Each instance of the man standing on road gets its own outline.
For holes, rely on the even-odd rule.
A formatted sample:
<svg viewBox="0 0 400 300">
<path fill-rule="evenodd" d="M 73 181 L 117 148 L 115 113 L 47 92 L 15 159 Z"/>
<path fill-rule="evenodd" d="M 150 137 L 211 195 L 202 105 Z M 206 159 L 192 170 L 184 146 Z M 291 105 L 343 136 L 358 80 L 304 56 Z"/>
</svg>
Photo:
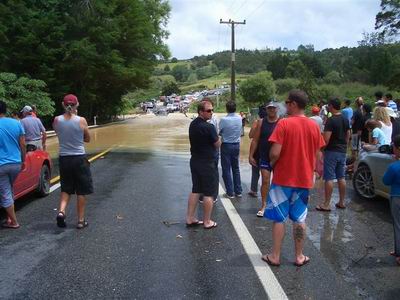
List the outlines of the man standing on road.
<svg viewBox="0 0 400 300">
<path fill-rule="evenodd" d="M 345 209 L 345 194 L 346 184 L 345 177 L 346 157 L 347 147 L 350 136 L 350 130 L 348 120 L 341 115 L 340 108 L 341 104 L 339 98 L 334 98 L 329 101 L 328 108 L 332 115 L 327 121 L 324 130 L 324 134 L 323 134 L 326 145 L 327 145 L 324 152 L 324 175 L 323 175 L 325 182 L 325 201 L 321 204 L 317 205 L 316 209 L 319 211 L 325 211 L 329 212 L 331 210 L 330 203 L 333 190 L 333 180 L 337 178 L 339 193 L 339 202 L 334 205 L 340 209 Z"/>
<path fill-rule="evenodd" d="M 62 104 L 65 111 L 63 115 L 57 116 L 54 120 L 53 127 L 57 134 L 59 141 L 59 163 L 61 190 L 61 196 L 59 210 L 57 217 L 57 225 L 60 227 L 66 227 L 66 216 L 65 211 L 72 194 L 77 194 L 77 209 L 78 219 L 77 228 L 81 229 L 89 225 L 85 218 L 85 211 L 86 195 L 93 193 L 93 187 L 89 161 L 88 161 L 85 153 L 84 142 L 90 142 L 90 136 L 87 122 L 85 118 L 77 116 L 78 99 L 75 95 L 69 94 L 64 97 Z"/>
<path fill-rule="evenodd" d="M 309 190 L 313 185 L 313 177 L 317 155 L 324 144 L 318 125 L 303 114 L 308 100 L 307 94 L 300 90 L 292 90 L 289 94 L 286 103 L 288 118 L 280 120 L 276 126 L 274 131 L 269 139 L 273 144 L 270 151 L 270 162 L 274 173 L 267 201 L 267 205 L 264 216 L 273 221 L 272 234 L 273 240 L 272 253 L 261 256 L 264 261 L 273 266 L 280 266 L 281 247 L 285 233 L 285 222 L 288 216 L 293 222 L 293 232 L 295 244 L 295 265 L 300 267 L 308 263 L 311 259 L 303 254 L 306 224 L 305 223 L 309 194 Z"/>
<path fill-rule="evenodd" d="M 240 140 L 242 128 L 242 119 L 240 115 L 235 114 L 236 108 L 236 103 L 232 101 L 228 101 L 226 104 L 227 116 L 221 118 L 219 126 L 219 134 L 222 138 L 221 153 L 221 159 L 222 175 L 226 191 L 227 198 L 242 197 L 242 191 L 239 165 L 240 145 Z"/>
<path fill-rule="evenodd" d="M 354 112 L 352 120 L 352 134 L 351 138 L 352 152 L 352 156 L 354 160 L 357 158 L 360 147 L 361 137 L 362 131 L 364 127 L 364 122 L 362 109 L 364 102 L 362 97 L 360 96 L 361 97 L 357 97 L 355 101 L 357 108 Z"/>
<path fill-rule="evenodd" d="M 46 131 L 40 119 L 34 116 L 33 115 L 33 109 L 29 106 L 25 106 L 22 110 L 23 115 L 23 119 L 21 119 L 21 123 L 25 131 L 25 137 L 26 145 L 31 145 L 35 146 L 38 150 L 46 150 Z"/>
<path fill-rule="evenodd" d="M 272 101 L 267 104 L 266 109 L 266 115 L 262 120 L 258 120 L 254 135 L 250 146 L 249 161 L 252 166 L 259 166 L 261 173 L 262 177 L 261 194 L 261 200 L 262 204 L 256 215 L 259 217 L 263 217 L 266 206 L 266 199 L 268 192 L 270 184 L 270 180 L 272 169 L 270 163 L 270 158 L 269 154 L 272 143 L 268 141 L 274 130 L 279 118 L 278 113 L 278 105 Z M 259 161 L 257 162 L 254 157 L 259 156 Z M 258 151 L 258 155 L 255 155 L 255 151 Z"/>
<path fill-rule="evenodd" d="M 0 101 L 0 206 L 5 208 L 7 215 L 7 221 L 1 225 L 5 228 L 16 229 L 20 227 L 20 226 L 17 220 L 14 208 L 13 189 L 13 184 L 21 170 L 24 170 L 25 152 L 25 140 L 23 128 L 19 121 L 12 118 L 5 117 L 7 107 L 5 102 Z"/>
<path fill-rule="evenodd" d="M 198 106 L 198 117 L 191 122 L 189 129 L 189 133 L 191 156 L 190 165 L 192 180 L 192 191 L 189 196 L 188 201 L 188 206 L 186 218 L 186 223 L 187 227 L 203 225 L 205 229 L 211 229 L 216 227 L 217 223 L 211 219 L 213 204 L 213 196 L 218 193 L 218 188 L 219 182 L 217 165 L 215 163 L 216 152 L 221 144 L 214 126 L 206 121 L 212 118 L 213 109 L 213 105 L 210 100 L 206 99 L 200 102 Z M 203 221 L 199 221 L 195 216 L 197 205 L 201 194 L 203 194 L 203 202 L 204 212 Z"/>
</svg>

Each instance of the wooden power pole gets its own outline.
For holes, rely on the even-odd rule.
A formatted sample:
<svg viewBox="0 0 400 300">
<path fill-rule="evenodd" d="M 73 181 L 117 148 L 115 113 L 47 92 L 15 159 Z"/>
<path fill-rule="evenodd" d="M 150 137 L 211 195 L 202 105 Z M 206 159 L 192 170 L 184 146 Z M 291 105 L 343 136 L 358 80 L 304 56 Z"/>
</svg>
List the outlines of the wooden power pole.
<svg viewBox="0 0 400 300">
<path fill-rule="evenodd" d="M 235 102 L 236 97 L 236 93 L 235 74 L 235 33 L 234 28 L 235 30 L 235 25 L 239 25 L 240 24 L 245 25 L 246 23 L 246 19 L 242 22 L 236 22 L 230 19 L 228 21 L 224 21 L 220 18 L 220 24 L 230 24 L 231 26 L 231 100 Z"/>
</svg>

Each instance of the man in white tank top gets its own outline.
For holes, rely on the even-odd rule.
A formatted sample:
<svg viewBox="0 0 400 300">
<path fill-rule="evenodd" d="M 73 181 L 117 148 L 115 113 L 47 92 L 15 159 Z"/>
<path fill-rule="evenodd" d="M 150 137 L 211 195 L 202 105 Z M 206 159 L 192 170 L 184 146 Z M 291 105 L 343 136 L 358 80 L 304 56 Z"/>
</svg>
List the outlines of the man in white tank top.
<svg viewBox="0 0 400 300">
<path fill-rule="evenodd" d="M 65 113 L 55 118 L 53 123 L 53 127 L 57 134 L 59 141 L 59 166 L 60 172 L 61 194 L 59 210 L 57 217 L 57 225 L 60 227 L 66 227 L 66 210 L 71 194 L 77 194 L 77 207 L 78 219 L 77 228 L 81 229 L 89 225 L 85 218 L 85 211 L 86 195 L 93 193 L 93 187 L 92 178 L 90 170 L 90 164 L 86 157 L 84 142 L 90 142 L 90 138 L 87 121 L 82 117 L 77 116 L 77 109 L 79 105 L 78 98 L 74 95 L 70 94 L 65 96 L 62 103 Z"/>
</svg>

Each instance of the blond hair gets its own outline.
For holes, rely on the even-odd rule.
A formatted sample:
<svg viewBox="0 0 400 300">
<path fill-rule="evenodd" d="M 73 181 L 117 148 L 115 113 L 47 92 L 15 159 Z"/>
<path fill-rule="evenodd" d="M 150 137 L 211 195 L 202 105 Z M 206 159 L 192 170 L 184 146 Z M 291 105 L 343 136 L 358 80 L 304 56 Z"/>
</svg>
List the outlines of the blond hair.
<svg viewBox="0 0 400 300">
<path fill-rule="evenodd" d="M 390 125 L 391 125 L 390 117 L 385 107 L 376 107 L 374 110 L 373 114 L 373 118 L 378 121 L 380 121 L 389 126 Z"/>
</svg>

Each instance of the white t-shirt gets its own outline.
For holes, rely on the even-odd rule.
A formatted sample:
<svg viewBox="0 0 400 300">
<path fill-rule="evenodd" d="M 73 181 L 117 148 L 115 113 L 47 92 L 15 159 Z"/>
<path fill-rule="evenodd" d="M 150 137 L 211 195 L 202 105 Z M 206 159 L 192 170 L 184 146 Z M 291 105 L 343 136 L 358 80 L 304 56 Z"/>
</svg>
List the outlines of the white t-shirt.
<svg viewBox="0 0 400 300">
<path fill-rule="evenodd" d="M 388 126 L 384 123 L 382 121 L 378 121 L 380 122 L 382 126 L 381 129 L 385 135 L 385 144 L 386 144 L 390 145 L 391 143 L 392 128 L 392 124 L 389 126 Z"/>
</svg>

